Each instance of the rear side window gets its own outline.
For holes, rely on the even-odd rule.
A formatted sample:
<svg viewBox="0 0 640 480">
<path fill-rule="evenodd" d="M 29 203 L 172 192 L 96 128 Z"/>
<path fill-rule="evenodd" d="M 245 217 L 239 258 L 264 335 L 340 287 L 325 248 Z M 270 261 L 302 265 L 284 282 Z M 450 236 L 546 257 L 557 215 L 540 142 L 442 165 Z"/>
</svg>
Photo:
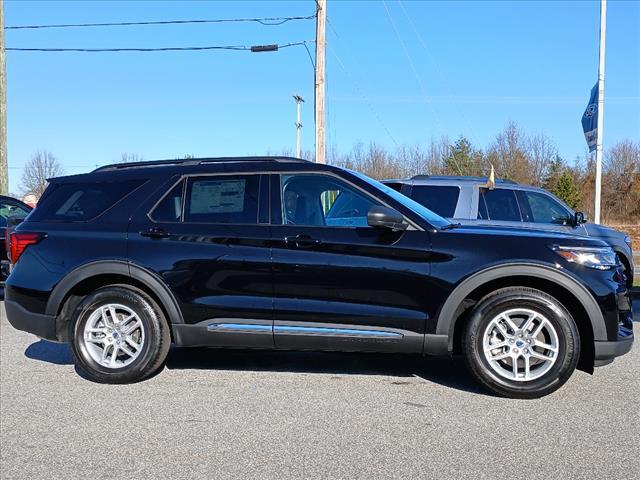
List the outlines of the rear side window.
<svg viewBox="0 0 640 480">
<path fill-rule="evenodd" d="M 35 222 L 48 221 L 71 222 L 92 220 L 106 211 L 142 184 L 144 180 L 127 180 L 129 181 L 106 182 L 92 182 L 52 184 L 41 201 L 33 212 L 30 220 Z"/>
<path fill-rule="evenodd" d="M 432 211 L 444 217 L 452 217 L 454 216 L 461 188 L 453 186 L 417 186 L 413 185 L 411 192 L 411 198 L 420 203 Z"/>
<path fill-rule="evenodd" d="M 485 188 L 481 188 L 479 201 L 480 203 L 478 215 L 478 219 L 485 219 L 501 221 L 509 221 L 518 222 L 522 221 L 519 207 L 514 190 L 505 189 L 496 189 L 490 190 Z"/>
<path fill-rule="evenodd" d="M 190 178 L 187 182 L 186 201 L 184 217 L 184 222 L 211 223 L 253 224 L 258 224 L 259 182 L 259 175 L 236 175 L 232 176 L 211 176 Z"/>
</svg>

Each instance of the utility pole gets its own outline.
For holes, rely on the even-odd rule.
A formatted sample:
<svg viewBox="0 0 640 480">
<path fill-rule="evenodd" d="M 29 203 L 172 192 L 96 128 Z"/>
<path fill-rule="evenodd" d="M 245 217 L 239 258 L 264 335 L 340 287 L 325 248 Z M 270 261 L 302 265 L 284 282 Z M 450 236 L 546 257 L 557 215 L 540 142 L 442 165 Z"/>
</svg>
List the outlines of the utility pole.
<svg viewBox="0 0 640 480">
<path fill-rule="evenodd" d="M 326 0 L 316 0 L 317 6 L 316 29 L 316 52 L 315 75 L 315 141 L 316 163 L 326 163 L 325 126 L 325 61 L 326 33 Z"/>
<path fill-rule="evenodd" d="M 296 103 L 297 116 L 297 120 L 295 124 L 297 133 L 296 144 L 296 157 L 299 158 L 301 157 L 301 131 L 302 127 L 301 118 L 301 104 L 305 100 L 299 95 L 292 95 Z"/>
<path fill-rule="evenodd" d="M 7 195 L 9 186 L 8 183 L 7 143 L 7 131 L 6 88 L 6 64 L 4 38 L 4 0 L 0 0 L 0 194 Z"/>
<path fill-rule="evenodd" d="M 601 198 L 602 180 L 603 128 L 604 93 L 605 71 L 605 54 L 606 32 L 606 0 L 601 0 L 600 17 L 600 34 L 599 57 L 598 82 L 597 129 L 596 133 L 597 137 L 596 144 L 596 173 L 595 196 L 595 207 L 594 220 L 597 225 L 601 220 Z"/>
</svg>

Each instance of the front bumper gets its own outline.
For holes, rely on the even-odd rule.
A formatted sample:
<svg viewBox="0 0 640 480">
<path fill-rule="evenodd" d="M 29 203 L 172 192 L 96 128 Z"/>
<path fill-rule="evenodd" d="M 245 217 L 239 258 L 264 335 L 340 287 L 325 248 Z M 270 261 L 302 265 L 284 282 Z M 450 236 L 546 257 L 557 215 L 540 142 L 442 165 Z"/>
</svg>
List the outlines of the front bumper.
<svg viewBox="0 0 640 480">
<path fill-rule="evenodd" d="M 55 316 L 33 313 L 25 309 L 18 303 L 8 300 L 5 304 L 6 315 L 9 322 L 14 328 L 30 333 L 47 340 L 57 341 L 56 332 L 56 321 Z"/>
</svg>

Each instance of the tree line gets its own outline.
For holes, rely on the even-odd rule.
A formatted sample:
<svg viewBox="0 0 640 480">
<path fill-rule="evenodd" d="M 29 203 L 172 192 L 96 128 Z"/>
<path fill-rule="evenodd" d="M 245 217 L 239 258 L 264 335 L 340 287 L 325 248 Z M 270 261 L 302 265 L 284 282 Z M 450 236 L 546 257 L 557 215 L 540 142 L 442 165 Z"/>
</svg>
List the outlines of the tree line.
<svg viewBox="0 0 640 480">
<path fill-rule="evenodd" d="M 461 136 L 454 140 L 444 137 L 423 144 L 405 145 L 391 151 L 373 142 L 366 144 L 358 142 L 347 152 L 341 152 L 334 146 L 327 150 L 327 163 L 356 170 L 377 179 L 410 177 L 417 174 L 434 175 L 488 176 L 493 165 L 496 177 L 545 188 L 564 200 L 570 207 L 585 212 L 589 218 L 593 218 L 595 190 L 595 157 L 585 152 L 569 162 L 561 156 L 553 140 L 543 134 L 527 134 L 516 122 L 509 122 L 484 149 L 475 144 L 467 137 Z M 640 143 L 629 140 L 623 140 L 605 150 L 603 163 L 602 216 L 606 223 L 629 224 L 640 224 Z M 37 151 L 25 165 L 20 186 L 22 195 L 32 194 L 39 198 L 47 184 L 46 179 L 64 174 L 63 166 L 50 151 Z M 117 161 L 127 162 L 144 160 L 140 154 L 123 153 Z M 302 156 L 313 161 L 314 153 L 307 150 Z M 286 149 L 279 154 L 291 155 Z M 183 158 L 193 158 L 190 154 Z"/>
</svg>

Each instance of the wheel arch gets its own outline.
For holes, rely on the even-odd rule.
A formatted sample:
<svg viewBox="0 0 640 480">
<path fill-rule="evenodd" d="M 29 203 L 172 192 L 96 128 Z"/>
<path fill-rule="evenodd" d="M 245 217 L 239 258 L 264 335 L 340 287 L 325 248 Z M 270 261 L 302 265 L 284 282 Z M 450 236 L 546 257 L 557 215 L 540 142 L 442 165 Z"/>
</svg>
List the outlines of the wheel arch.
<svg viewBox="0 0 640 480">
<path fill-rule="evenodd" d="M 165 283 L 155 274 L 137 265 L 121 260 L 106 260 L 89 263 L 78 267 L 65 276 L 54 288 L 49 298 L 46 309 L 46 314 L 57 317 L 56 326 L 57 337 L 61 340 L 65 340 L 67 335 L 67 326 L 69 319 L 69 314 L 85 295 L 102 286 L 117 284 L 129 285 L 138 288 L 152 297 L 164 312 L 171 330 L 171 324 L 184 323 L 183 317 L 176 298 Z"/>
<path fill-rule="evenodd" d="M 582 349 L 579 368 L 592 373 L 594 364 L 594 339 L 607 339 L 604 319 L 596 301 L 585 287 L 568 275 L 546 266 L 529 264 L 517 265 L 513 264 L 488 268 L 473 275 L 459 284 L 446 301 L 440 312 L 436 329 L 436 335 L 446 337 L 448 341 L 448 351 L 453 353 L 460 338 L 467 315 L 475 303 L 487 294 L 502 288 L 512 286 L 535 288 L 551 295 L 563 304 L 571 313 L 577 325 L 581 339 Z"/>
</svg>

